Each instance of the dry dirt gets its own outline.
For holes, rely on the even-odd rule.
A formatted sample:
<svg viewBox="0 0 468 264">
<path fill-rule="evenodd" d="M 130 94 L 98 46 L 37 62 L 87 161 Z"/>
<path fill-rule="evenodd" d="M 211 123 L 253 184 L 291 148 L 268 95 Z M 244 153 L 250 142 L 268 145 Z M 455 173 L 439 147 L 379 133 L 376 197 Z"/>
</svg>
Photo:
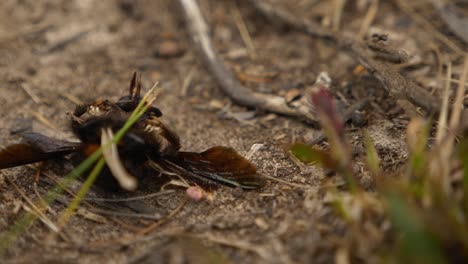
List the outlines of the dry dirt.
<svg viewBox="0 0 468 264">
<path fill-rule="evenodd" d="M 132 72 L 141 71 L 145 90 L 158 80 L 161 92 L 157 104 L 164 114 L 164 120 L 179 133 L 184 150 L 199 151 L 215 145 L 231 146 L 245 156 L 254 144 L 263 144 L 251 159 L 261 172 L 309 188 L 298 188 L 271 181 L 261 190 L 245 192 L 223 186 L 213 193 L 213 201 L 187 202 L 177 213 L 146 236 L 136 234 L 156 220 L 107 215 L 93 220 L 84 213 L 74 216 L 63 232 L 64 236 L 44 243 L 51 230 L 38 221 L 8 251 L 2 263 L 126 263 L 130 262 L 199 263 L 213 262 L 264 263 L 331 263 L 338 256 L 344 224 L 329 204 L 321 199 L 326 193 L 317 188 L 324 179 L 339 182 L 339 177 L 324 175 L 320 168 L 297 165 L 285 151 L 289 143 L 313 139 L 320 131 L 300 121 L 233 105 L 219 90 L 192 49 L 181 17 L 171 0 L 116 1 L 64 0 L 2 0 L 0 6 L 0 144 L 4 146 L 20 140 L 9 132 L 30 122 L 34 131 L 69 140 L 74 139 L 68 128 L 66 113 L 73 110 L 76 99 L 85 102 L 98 98 L 117 99 L 126 92 Z M 229 67 L 251 78 L 244 81 L 245 85 L 258 91 L 283 95 L 313 82 L 320 71 L 327 71 L 333 80 L 334 87 L 349 104 L 370 94 L 374 101 L 365 113 L 367 123 L 365 127 L 375 141 L 384 166 L 389 171 L 397 170 L 406 157 L 403 129 L 408 119 L 394 99 L 387 96 L 378 82 L 368 76 L 352 74 L 357 62 L 324 43 L 278 27 L 258 15 L 245 3 L 237 5 L 253 39 L 258 58 L 252 61 L 236 25 L 231 1 L 200 1 L 212 31 L 215 45 Z M 409 77 L 419 76 L 419 82 L 429 88 L 438 70 L 427 36 L 413 22 L 393 5 L 383 3 L 381 8 L 388 16 L 378 18 L 374 30 L 389 34 L 396 46 L 404 48 L 420 60 L 403 67 Z M 38 199 L 33 183 L 36 170 L 33 166 L 3 170 L 0 175 L 0 231 L 7 230 L 24 212 L 25 201 L 4 177 L 9 176 L 31 199 Z M 186 195 L 183 188 L 173 188 L 176 192 L 140 202 L 140 207 L 152 213 L 167 215 L 179 205 Z M 314 5 L 292 0 L 291 8 L 300 15 L 315 17 L 327 12 L 327 4 Z M 365 11 L 351 7 L 343 16 L 345 30 L 356 33 Z M 42 172 L 58 178 L 66 174 L 72 166 L 64 160 L 45 163 Z M 362 156 L 362 130 L 348 124 L 349 137 L 357 149 L 357 170 Z M 43 195 L 54 184 L 42 175 L 36 189 Z M 65 206 L 57 202 L 52 205 L 47 215 L 54 221 Z M 148 188 L 131 195 L 139 195 L 159 191 Z M 362 174 L 362 184 L 370 185 L 369 177 Z M 115 210 L 125 210 L 120 206 Z"/>
</svg>

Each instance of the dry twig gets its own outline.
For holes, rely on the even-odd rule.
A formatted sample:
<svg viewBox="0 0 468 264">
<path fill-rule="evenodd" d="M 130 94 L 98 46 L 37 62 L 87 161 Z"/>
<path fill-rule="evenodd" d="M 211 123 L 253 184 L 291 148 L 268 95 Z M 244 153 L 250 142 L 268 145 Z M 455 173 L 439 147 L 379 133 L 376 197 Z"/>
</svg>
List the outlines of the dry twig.
<svg viewBox="0 0 468 264">
<path fill-rule="evenodd" d="M 186 18 L 187 27 L 197 49 L 208 69 L 218 83 L 222 91 L 236 103 L 241 105 L 259 108 L 267 111 L 289 116 L 297 117 L 313 123 L 317 123 L 314 115 L 310 110 L 309 106 L 296 102 L 296 104 L 288 104 L 283 97 L 268 94 L 256 93 L 245 87 L 235 78 L 231 71 L 224 66 L 222 61 L 217 53 L 209 36 L 209 29 L 202 15 L 199 7 L 196 1 L 192 0 L 179 0 L 181 8 Z"/>
<path fill-rule="evenodd" d="M 376 60 L 375 58 L 384 58 L 388 61 L 397 62 L 405 61 L 407 56 L 404 52 L 385 47 L 374 42 L 365 43 L 346 36 L 335 33 L 309 20 L 300 19 L 288 12 L 263 0 L 249 0 L 258 12 L 271 19 L 281 23 L 295 30 L 316 38 L 322 39 L 329 42 L 358 60 L 367 70 L 371 74 L 381 82 L 390 95 L 398 99 L 405 99 L 431 113 L 437 113 L 440 109 L 440 101 L 414 82 L 404 77 L 390 67 L 387 63 Z M 196 0 L 178 0 L 186 19 L 187 27 L 197 49 L 208 69 L 218 83 L 222 91 L 236 103 L 241 105 L 259 108 L 267 111 L 289 116 L 300 118 L 311 123 L 317 124 L 314 111 L 301 100 L 289 103 L 282 97 L 273 95 L 254 92 L 242 85 L 225 66 L 217 53 L 209 36 L 209 29 L 202 15 Z"/>
</svg>

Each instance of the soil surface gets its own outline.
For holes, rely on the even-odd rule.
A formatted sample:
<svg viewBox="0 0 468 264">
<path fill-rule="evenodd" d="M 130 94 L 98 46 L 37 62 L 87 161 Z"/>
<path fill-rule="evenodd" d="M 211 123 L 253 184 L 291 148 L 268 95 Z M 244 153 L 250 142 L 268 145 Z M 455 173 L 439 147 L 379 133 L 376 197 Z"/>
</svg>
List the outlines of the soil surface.
<svg viewBox="0 0 468 264">
<path fill-rule="evenodd" d="M 295 183 L 296 187 L 270 180 L 262 190 L 244 191 L 222 186 L 211 194 L 211 201 L 186 201 L 184 188 L 169 186 L 170 193 L 137 202 L 83 204 L 58 237 L 50 238 L 51 229 L 38 221 L 11 246 L 2 262 L 11 263 L 142 263 L 222 263 L 329 263 L 339 259 L 343 252 L 344 224 L 326 198 L 328 193 L 320 188 L 324 183 L 342 185 L 342 179 L 315 166 L 306 166 L 295 161 L 287 152 L 288 144 L 310 140 L 319 135 L 320 130 L 295 119 L 236 106 L 222 94 L 193 49 L 180 13 L 173 1 L 77 0 L 3 0 L 0 4 L 0 142 L 2 146 L 21 141 L 10 132 L 31 125 L 34 131 L 62 139 L 75 140 L 69 128 L 67 112 L 73 111 L 76 103 L 92 101 L 97 98 L 117 99 L 126 93 L 133 71 L 141 71 L 144 90 L 148 90 L 154 82 L 159 81 L 160 96 L 155 104 L 163 111 L 164 121 L 180 135 L 183 150 L 199 151 L 218 145 L 233 147 L 245 156 L 257 143 L 261 147 L 249 153 L 249 158 L 261 172 L 284 181 Z M 356 171 L 363 170 L 363 130 L 368 131 L 375 144 L 385 169 L 392 172 L 399 170 L 407 155 L 403 131 L 410 117 L 398 101 L 388 96 L 379 82 L 363 72 L 359 72 L 358 62 L 326 43 L 286 29 L 263 18 L 247 3 L 205 0 L 199 1 L 211 30 L 215 46 L 227 65 L 246 86 L 257 91 L 287 96 L 313 83 L 319 72 L 326 71 L 332 79 L 334 92 L 343 105 L 350 105 L 360 99 L 370 96 L 373 102 L 362 113 L 366 121 L 364 129 L 353 124 L 347 124 L 348 135 L 356 150 Z M 409 78 L 415 78 L 424 88 L 437 90 L 439 69 L 435 50 L 451 59 L 457 58 L 456 52 L 444 46 L 391 1 L 380 1 L 379 14 L 368 31 L 388 34 L 392 45 L 407 51 L 412 56 L 408 64 L 395 66 Z M 37 166 L 25 166 L 1 171 L 0 177 L 0 231 L 7 230 L 28 208 L 27 202 L 6 178 L 11 179 L 31 200 L 36 200 L 54 186 L 53 179 L 59 179 L 72 169 L 71 163 L 65 159 L 43 163 L 38 183 L 34 183 Z M 307 18 L 318 20 L 327 27 L 333 1 L 275 1 L 279 5 Z M 349 1 L 341 18 L 342 32 L 358 34 L 367 10 L 366 1 Z M 133 194 L 112 194 L 94 190 L 89 197 L 116 197 L 137 196 L 158 192 L 150 183 Z M 71 197 L 64 195 L 47 210 L 47 215 L 54 223 Z M 239 22 L 246 25 L 255 49 L 249 48 L 239 31 Z M 424 15 L 436 14 L 430 4 L 422 4 L 417 8 Z M 363 172 L 359 180 L 367 189 L 372 187 L 371 176 Z M 448 35 L 452 41 L 463 48 L 463 43 L 453 35 Z M 145 235 L 143 230 L 154 223 L 160 223 Z M 461 60 L 454 60 L 454 73 L 458 68 Z"/>
</svg>

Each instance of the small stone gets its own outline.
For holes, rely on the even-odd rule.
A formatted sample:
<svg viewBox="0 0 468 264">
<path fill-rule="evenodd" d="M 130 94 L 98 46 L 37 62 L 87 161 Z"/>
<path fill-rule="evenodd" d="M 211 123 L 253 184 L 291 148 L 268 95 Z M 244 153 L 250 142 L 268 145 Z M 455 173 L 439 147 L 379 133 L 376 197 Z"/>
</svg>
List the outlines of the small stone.
<svg viewBox="0 0 468 264">
<path fill-rule="evenodd" d="M 206 197 L 204 190 L 197 186 L 191 186 L 186 189 L 187 196 L 191 199 L 197 202 L 201 201 L 201 200 L 205 199 L 205 195 Z"/>
</svg>

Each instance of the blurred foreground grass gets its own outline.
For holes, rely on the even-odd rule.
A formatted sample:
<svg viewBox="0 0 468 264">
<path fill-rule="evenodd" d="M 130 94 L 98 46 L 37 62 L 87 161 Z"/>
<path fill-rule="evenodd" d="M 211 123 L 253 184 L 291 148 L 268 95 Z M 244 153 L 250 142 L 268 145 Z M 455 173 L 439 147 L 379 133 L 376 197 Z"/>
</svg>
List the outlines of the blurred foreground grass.
<svg viewBox="0 0 468 264">
<path fill-rule="evenodd" d="M 445 102 L 437 123 L 419 118 L 412 119 L 407 128 L 406 139 L 410 154 L 405 168 L 395 176 L 380 169 L 380 160 L 369 136 L 365 134 L 366 142 L 365 170 L 373 176 L 374 186 L 368 191 L 359 185 L 359 177 L 352 169 L 353 158 L 350 144 L 346 141 L 342 122 L 337 122 L 339 118 L 335 108 L 333 99 L 323 87 L 317 87 L 310 96 L 330 145 L 327 150 L 305 144 L 297 143 L 290 148 L 291 153 L 304 163 L 317 164 L 342 176 L 349 192 L 332 189 L 331 201 L 337 213 L 346 222 L 348 237 L 346 248 L 351 258 L 364 259 L 368 262 L 399 263 L 468 263 L 468 127 L 464 127 L 462 120 L 463 98 L 465 94 L 465 88 L 461 84 L 450 108 L 448 88 L 444 97 Z M 461 83 L 465 83 L 468 67 L 468 58 L 465 62 Z M 431 139 L 431 129 L 436 130 Z M 390 223 L 389 227 L 385 227 L 385 222 Z"/>
</svg>

